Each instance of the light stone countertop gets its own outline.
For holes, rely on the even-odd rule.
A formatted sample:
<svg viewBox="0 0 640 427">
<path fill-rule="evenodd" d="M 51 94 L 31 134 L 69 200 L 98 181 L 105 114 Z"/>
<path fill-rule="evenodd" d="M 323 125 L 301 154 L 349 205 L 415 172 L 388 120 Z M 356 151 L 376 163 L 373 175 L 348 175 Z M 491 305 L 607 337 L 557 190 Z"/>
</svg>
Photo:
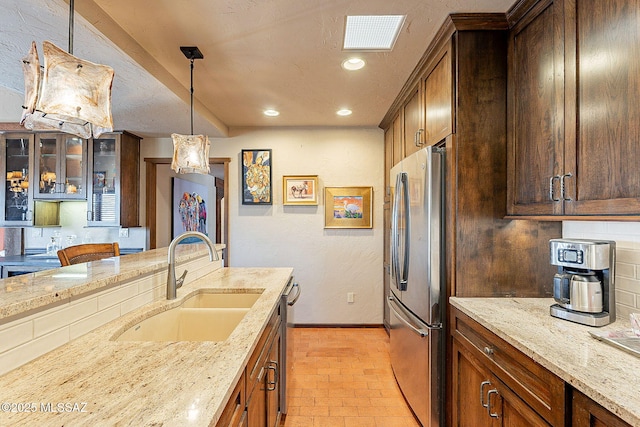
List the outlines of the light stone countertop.
<svg viewBox="0 0 640 427">
<path fill-rule="evenodd" d="M 36 413 L 9 413 L 0 411 L 0 425 L 77 426 L 148 426 L 152 425 L 175 426 L 207 426 L 217 421 L 259 338 L 275 308 L 293 270 L 289 268 L 221 268 L 178 289 L 178 299 L 171 301 L 157 301 L 132 312 L 58 348 L 31 362 L 0 377 L 0 403 L 35 403 Z M 222 342 L 122 342 L 111 340 L 152 313 L 172 308 L 202 289 L 214 289 L 229 292 L 260 290 L 262 294 L 228 339 Z M 66 298 L 101 287 L 95 283 L 53 281 L 54 292 L 35 289 L 34 282 L 52 280 L 49 274 L 46 280 L 36 273 L 19 284 L 21 288 L 8 292 L 0 288 L 4 302 L 0 306 L 0 316 L 11 316 L 20 310 L 27 311 L 34 305 L 44 305 L 56 298 Z M 161 262 L 166 270 L 166 248 L 130 260 L 123 256 L 118 266 L 99 268 L 94 277 L 103 286 L 113 281 L 157 270 Z M 79 404 L 74 409 L 84 409 L 85 412 L 46 413 L 41 411 L 40 403 L 62 403 Z M 192 257 L 202 256 L 202 250 L 180 249 L 178 259 L 183 261 Z M 19 286 L 13 280 L 10 287 Z"/>
<path fill-rule="evenodd" d="M 551 317 L 548 309 L 555 301 L 551 298 L 465 298 L 451 297 L 450 301 L 452 305 L 568 383 L 624 420 L 634 426 L 640 426 L 640 358 L 590 337 L 589 331 L 598 331 L 630 329 L 629 319 L 620 319 L 609 325 L 599 328 L 590 327 Z"/>
<path fill-rule="evenodd" d="M 0 322 L 5 322 L 16 316 L 23 316 L 32 310 L 67 300 L 72 297 L 82 295 L 121 282 L 156 272 L 167 268 L 167 257 L 168 247 L 105 259 L 95 262 L 74 265 L 17 276 L 0 280 Z M 206 253 L 206 246 L 202 244 L 190 244 L 176 246 L 176 263 L 180 264 L 186 261 L 201 257 Z M 216 249 L 221 251 L 222 245 L 217 245 Z"/>
</svg>

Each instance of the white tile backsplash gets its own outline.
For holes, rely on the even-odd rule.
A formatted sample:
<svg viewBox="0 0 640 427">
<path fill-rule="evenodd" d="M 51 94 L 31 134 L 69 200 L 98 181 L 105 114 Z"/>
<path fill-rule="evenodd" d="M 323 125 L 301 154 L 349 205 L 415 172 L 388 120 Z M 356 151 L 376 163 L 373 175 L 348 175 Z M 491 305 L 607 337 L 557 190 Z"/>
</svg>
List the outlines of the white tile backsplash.
<svg viewBox="0 0 640 427">
<path fill-rule="evenodd" d="M 582 238 L 611 240 L 616 241 L 616 302 L 617 318 L 628 320 L 630 312 L 640 312 L 640 222 L 616 222 L 594 221 L 563 221 L 563 238 Z"/>
</svg>

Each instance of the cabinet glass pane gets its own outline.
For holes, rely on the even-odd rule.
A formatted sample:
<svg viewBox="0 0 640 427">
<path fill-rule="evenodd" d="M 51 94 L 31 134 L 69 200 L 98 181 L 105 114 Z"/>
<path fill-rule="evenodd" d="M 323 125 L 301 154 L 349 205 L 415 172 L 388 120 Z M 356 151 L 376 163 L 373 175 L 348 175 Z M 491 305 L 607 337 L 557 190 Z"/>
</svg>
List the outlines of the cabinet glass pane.
<svg viewBox="0 0 640 427">
<path fill-rule="evenodd" d="M 93 190 L 91 195 L 93 218 L 94 221 L 110 222 L 116 222 L 116 199 L 115 195 L 116 175 L 116 139 L 97 139 L 93 141 L 93 167 L 92 186 Z"/>
<path fill-rule="evenodd" d="M 23 221 L 27 219 L 26 216 L 28 208 L 28 190 L 30 178 L 29 175 L 29 139 L 25 138 L 20 138 L 12 139 L 6 138 L 6 153 L 5 153 L 7 177 L 6 176 L 5 209 L 4 215 L 6 221 Z"/>
<path fill-rule="evenodd" d="M 38 192 L 41 194 L 51 193 L 52 194 L 56 192 L 56 185 L 58 177 L 56 176 L 57 168 L 57 140 L 54 136 L 53 138 L 41 138 L 39 142 L 39 152 L 40 150 L 39 163 L 40 179 Z"/>
<path fill-rule="evenodd" d="M 82 174 L 83 170 L 82 157 L 83 152 L 82 139 L 75 137 L 65 137 L 65 194 L 74 194 L 82 190 Z"/>
</svg>

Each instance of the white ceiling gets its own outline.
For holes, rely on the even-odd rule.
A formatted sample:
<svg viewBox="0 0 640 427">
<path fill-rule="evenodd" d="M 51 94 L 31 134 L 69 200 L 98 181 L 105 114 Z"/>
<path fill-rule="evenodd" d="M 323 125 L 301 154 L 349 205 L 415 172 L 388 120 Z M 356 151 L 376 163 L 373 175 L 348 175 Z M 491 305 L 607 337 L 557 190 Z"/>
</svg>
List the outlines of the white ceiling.
<svg viewBox="0 0 640 427">
<path fill-rule="evenodd" d="M 454 12 L 505 12 L 515 0 L 134 0 L 75 0 L 74 56 L 112 66 L 115 70 L 112 97 L 114 127 L 147 136 L 167 137 L 172 132 L 189 133 L 189 60 L 180 52 L 179 46 L 198 46 L 205 57 L 194 64 L 195 132 L 213 136 L 226 136 L 230 127 L 261 126 L 377 126 L 447 15 Z M 3 0 L 0 4 L 0 87 L 23 94 L 24 84 L 20 62 L 34 39 L 40 47 L 43 40 L 49 40 L 66 50 L 68 42 L 69 6 L 62 0 Z M 339 64 L 352 54 L 341 50 L 345 15 L 407 14 L 407 18 L 392 52 L 370 52 L 361 54 L 368 64 L 364 69 L 353 72 L 344 71 Z M 274 118 L 261 115 L 264 108 L 277 108 L 282 114 Z M 334 113 L 344 107 L 352 109 L 352 116 L 340 117 Z M 17 108 L 16 122 L 22 112 Z"/>
</svg>

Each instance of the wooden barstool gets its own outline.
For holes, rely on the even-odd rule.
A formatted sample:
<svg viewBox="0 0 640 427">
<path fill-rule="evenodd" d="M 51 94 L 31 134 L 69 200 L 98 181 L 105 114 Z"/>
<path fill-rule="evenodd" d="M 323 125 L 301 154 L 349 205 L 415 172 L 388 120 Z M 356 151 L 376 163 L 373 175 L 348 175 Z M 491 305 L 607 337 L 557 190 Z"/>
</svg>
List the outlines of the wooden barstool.
<svg viewBox="0 0 640 427">
<path fill-rule="evenodd" d="M 62 266 L 66 266 L 76 264 L 103 259 L 120 255 L 119 246 L 117 242 L 112 243 L 93 243 L 70 246 L 64 249 L 58 250 L 57 254 Z"/>
</svg>

